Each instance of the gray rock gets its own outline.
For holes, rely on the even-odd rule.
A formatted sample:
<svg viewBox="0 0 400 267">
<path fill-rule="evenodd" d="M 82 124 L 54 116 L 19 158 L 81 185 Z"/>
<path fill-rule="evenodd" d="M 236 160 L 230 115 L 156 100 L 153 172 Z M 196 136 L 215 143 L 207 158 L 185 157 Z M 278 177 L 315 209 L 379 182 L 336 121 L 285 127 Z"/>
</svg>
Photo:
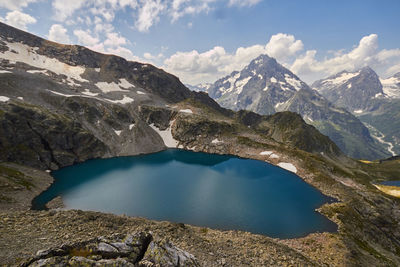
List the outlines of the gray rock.
<svg viewBox="0 0 400 267">
<path fill-rule="evenodd" d="M 153 242 L 152 237 L 149 233 L 141 232 L 125 235 L 117 234 L 107 237 L 99 237 L 91 240 L 70 244 L 65 244 L 58 248 L 54 248 L 38 251 L 35 257 L 25 262 L 20 266 L 200 266 L 194 256 L 187 252 L 178 248 L 167 242 Z"/>
</svg>

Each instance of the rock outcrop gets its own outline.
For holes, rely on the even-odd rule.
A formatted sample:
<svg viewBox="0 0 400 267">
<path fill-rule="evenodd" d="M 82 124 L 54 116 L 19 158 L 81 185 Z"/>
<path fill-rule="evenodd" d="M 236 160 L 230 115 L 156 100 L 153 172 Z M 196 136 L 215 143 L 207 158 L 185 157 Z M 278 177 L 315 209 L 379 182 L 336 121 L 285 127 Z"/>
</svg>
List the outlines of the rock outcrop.
<svg viewBox="0 0 400 267">
<path fill-rule="evenodd" d="M 71 244 L 65 244 L 60 247 L 43 250 L 37 252 L 36 256 L 24 262 L 21 266 L 112 266 L 135 266 L 140 267 L 163 266 L 182 266 L 195 267 L 200 266 L 193 255 L 176 247 L 172 244 L 166 241 L 155 241 L 150 233 L 142 232 L 124 235 L 119 233 L 108 237 L 100 237 L 89 240 Z"/>
</svg>

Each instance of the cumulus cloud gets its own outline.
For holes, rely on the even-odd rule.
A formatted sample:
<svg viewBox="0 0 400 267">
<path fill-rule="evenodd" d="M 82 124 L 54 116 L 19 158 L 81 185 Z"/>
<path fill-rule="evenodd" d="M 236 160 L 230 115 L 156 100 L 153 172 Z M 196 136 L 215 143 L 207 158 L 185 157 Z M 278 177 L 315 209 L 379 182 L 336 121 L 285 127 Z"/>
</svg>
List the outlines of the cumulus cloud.
<svg viewBox="0 0 400 267">
<path fill-rule="evenodd" d="M 378 74 L 385 76 L 390 75 L 400 70 L 394 66 L 400 64 L 400 49 L 384 50 L 379 51 L 378 38 L 378 34 L 370 34 L 370 35 L 362 37 L 357 46 L 347 52 L 342 50 L 336 53 L 331 57 L 320 60 L 316 60 L 317 51 L 313 50 L 306 51 L 304 54 L 296 58 L 290 68 L 294 72 L 306 81 L 310 82 L 344 70 L 353 71 L 368 65 L 378 72 Z"/>
<path fill-rule="evenodd" d="M 255 45 L 247 47 L 240 47 L 234 52 L 230 53 L 226 52 L 224 48 L 219 46 L 202 53 L 195 50 L 188 52 L 177 52 L 168 58 L 164 60 L 164 67 L 169 71 L 180 77 L 185 83 L 194 84 L 205 82 L 213 82 L 217 79 L 229 74 L 233 71 L 242 69 L 252 60 L 261 54 L 267 54 L 272 57 L 276 58 L 278 62 L 291 70 L 306 82 L 310 83 L 314 81 L 345 70 L 352 71 L 359 69 L 365 66 L 370 66 L 379 73 L 383 77 L 392 75 L 400 71 L 400 49 L 379 50 L 378 37 L 375 33 L 362 37 L 358 44 L 348 52 L 344 49 L 333 51 L 328 51 L 330 56 L 322 59 L 318 59 L 317 54 L 317 50 L 310 50 L 304 51 L 304 46 L 302 40 L 298 40 L 292 35 L 279 33 L 272 36 L 267 44 L 263 45 Z"/>
<path fill-rule="evenodd" d="M 266 46 L 266 53 L 270 56 L 275 58 L 279 61 L 283 62 L 290 58 L 303 49 L 303 42 L 300 40 L 296 40 L 294 36 L 282 33 L 279 33 L 272 36 Z"/>
<path fill-rule="evenodd" d="M 29 24 L 33 24 L 37 22 L 37 20 L 33 17 L 28 14 L 26 14 L 17 10 L 11 12 L 8 12 L 6 15 L 5 19 L 2 19 L 5 23 L 20 29 L 25 30 L 27 29 L 27 25 Z"/>
<path fill-rule="evenodd" d="M 221 77 L 229 74 L 233 71 L 242 69 L 253 59 L 262 54 L 267 54 L 271 53 L 276 57 L 282 59 L 286 59 L 288 55 L 296 55 L 303 47 L 303 43 L 299 40 L 297 40 L 291 35 L 279 33 L 272 36 L 269 42 L 264 45 L 255 45 L 247 47 L 239 47 L 234 53 L 227 53 L 223 47 L 218 46 L 208 51 L 201 53 L 195 50 L 188 52 L 177 52 L 165 60 L 164 64 L 167 70 L 170 71 L 183 79 L 185 83 L 197 84 L 203 82 L 212 82 Z"/>
<path fill-rule="evenodd" d="M 118 46 L 124 45 L 127 43 L 126 39 L 119 34 L 114 32 L 111 32 L 107 34 L 107 38 L 104 43 L 104 45 L 109 46 L 115 47 Z"/>
<path fill-rule="evenodd" d="M 26 7 L 31 3 L 37 2 L 39 0 L 0 0 L 0 8 L 4 8 L 10 10 L 20 10 Z"/>
<path fill-rule="evenodd" d="M 67 44 L 70 44 L 71 42 L 66 28 L 59 24 L 54 24 L 50 27 L 49 31 L 48 36 L 47 36 L 49 40 L 56 42 Z"/>
<path fill-rule="evenodd" d="M 74 35 L 78 38 L 78 42 L 83 45 L 86 46 L 94 46 L 98 44 L 100 40 L 96 37 L 92 36 L 89 32 L 82 30 L 74 30 Z"/>
</svg>

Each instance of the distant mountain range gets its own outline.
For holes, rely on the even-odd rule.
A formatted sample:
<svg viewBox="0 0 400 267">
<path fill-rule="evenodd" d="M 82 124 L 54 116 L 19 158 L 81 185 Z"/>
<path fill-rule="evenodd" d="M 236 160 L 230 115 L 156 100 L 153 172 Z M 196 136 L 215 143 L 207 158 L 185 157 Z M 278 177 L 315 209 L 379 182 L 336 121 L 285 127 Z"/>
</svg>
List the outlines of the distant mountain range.
<svg viewBox="0 0 400 267">
<path fill-rule="evenodd" d="M 350 111 L 362 121 L 367 126 L 374 137 L 387 148 L 390 153 L 394 155 L 400 153 L 400 72 L 386 79 L 379 78 L 377 74 L 368 66 L 358 71 L 352 72 L 343 71 L 337 74 L 313 83 L 312 87 L 329 100 L 336 105 L 345 108 Z"/>
<path fill-rule="evenodd" d="M 194 86 L 190 86 L 193 90 L 206 92 L 222 106 L 235 110 L 250 110 L 260 114 L 271 114 L 282 111 L 291 111 L 299 113 L 306 122 L 316 127 L 319 131 L 328 136 L 348 155 L 355 158 L 372 159 L 382 158 L 392 155 L 388 149 L 387 145 L 372 136 L 366 126 L 352 113 L 373 104 L 368 101 L 371 97 L 379 99 L 388 96 L 384 92 L 379 78 L 371 68 L 365 68 L 357 72 L 361 81 L 370 85 L 367 95 L 355 81 L 351 86 L 343 81 L 356 77 L 356 73 L 343 72 L 331 77 L 325 81 L 319 81 L 314 84 L 316 88 L 320 83 L 326 87 L 317 90 L 312 89 L 289 70 L 267 55 L 260 55 L 241 71 L 235 71 L 211 84 L 205 84 Z M 339 84 L 344 92 L 353 86 L 354 90 L 344 102 L 343 97 L 337 96 L 335 87 Z M 390 87 L 391 97 L 396 95 L 396 79 L 387 79 L 385 90 Z M 353 98 L 357 98 L 357 101 L 349 101 Z M 346 102 L 350 105 L 340 105 Z"/>
</svg>

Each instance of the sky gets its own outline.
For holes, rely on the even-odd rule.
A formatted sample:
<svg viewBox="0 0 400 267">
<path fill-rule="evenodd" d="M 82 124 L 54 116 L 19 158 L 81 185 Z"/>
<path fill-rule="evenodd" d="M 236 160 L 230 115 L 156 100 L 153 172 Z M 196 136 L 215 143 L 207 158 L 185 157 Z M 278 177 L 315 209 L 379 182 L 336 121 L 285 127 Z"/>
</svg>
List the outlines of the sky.
<svg viewBox="0 0 400 267">
<path fill-rule="evenodd" d="M 50 40 L 66 44 L 79 44 L 99 52 L 118 55 L 128 59 L 152 64 L 178 76 L 184 83 L 193 85 L 206 82 L 212 82 L 246 66 L 253 59 L 262 54 L 268 54 L 308 83 L 345 70 L 354 71 L 366 66 L 372 67 L 381 77 L 386 78 L 400 71 L 400 0 L 199 0 L 0 0 L 0 21 Z"/>
</svg>

